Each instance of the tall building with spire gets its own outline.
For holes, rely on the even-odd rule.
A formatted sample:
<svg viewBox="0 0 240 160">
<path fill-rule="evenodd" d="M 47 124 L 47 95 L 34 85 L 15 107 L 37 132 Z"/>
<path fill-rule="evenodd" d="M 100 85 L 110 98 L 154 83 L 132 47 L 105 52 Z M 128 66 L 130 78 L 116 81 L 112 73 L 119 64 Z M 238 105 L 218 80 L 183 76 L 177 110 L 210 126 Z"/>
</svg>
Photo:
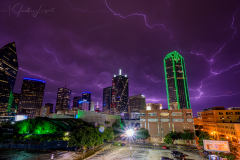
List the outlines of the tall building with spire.
<svg viewBox="0 0 240 160">
<path fill-rule="evenodd" d="M 44 93 L 45 85 L 46 82 L 38 79 L 24 78 L 23 81 L 22 85 L 20 98 L 18 108 L 18 114 L 23 115 L 27 115 L 29 119 L 30 118 L 35 118 L 36 116 L 40 116 L 40 110 L 41 110 Z"/>
<path fill-rule="evenodd" d="M 66 84 L 65 87 L 59 88 L 58 89 L 57 99 L 56 104 L 55 113 L 57 113 L 59 111 L 65 111 L 70 110 L 71 93 L 71 90 L 66 88 Z"/>
<path fill-rule="evenodd" d="M 121 115 L 122 118 L 125 119 L 129 119 L 128 104 L 129 94 L 128 79 L 127 75 L 122 75 L 121 70 L 120 68 L 119 73 L 119 75 L 118 76 L 114 75 L 114 76 L 112 79 L 112 99 L 110 111 L 110 114 Z"/>
<path fill-rule="evenodd" d="M 174 51 L 165 56 L 164 63 L 165 77 L 167 94 L 168 98 L 168 108 L 171 109 L 191 109 L 187 80 L 186 71 L 185 66 L 184 59 L 178 52 Z"/>
<path fill-rule="evenodd" d="M 4 47 L 3 46 L 0 50 L 0 121 L 5 120 L 14 120 L 16 115 L 17 107 L 14 100 L 13 91 L 17 74 L 18 70 L 18 63 L 16 49 L 15 42 L 14 42 L 6 44 Z"/>
</svg>

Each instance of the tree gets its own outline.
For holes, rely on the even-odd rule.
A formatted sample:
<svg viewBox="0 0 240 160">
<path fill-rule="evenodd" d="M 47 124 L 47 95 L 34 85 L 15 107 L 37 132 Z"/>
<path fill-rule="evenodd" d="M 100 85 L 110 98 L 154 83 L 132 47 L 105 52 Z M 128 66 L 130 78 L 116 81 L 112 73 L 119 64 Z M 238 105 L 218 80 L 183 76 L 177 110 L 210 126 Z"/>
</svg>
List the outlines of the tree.
<svg viewBox="0 0 240 160">
<path fill-rule="evenodd" d="M 118 120 L 112 124 L 113 132 L 114 132 L 114 136 L 116 137 L 120 136 L 120 133 L 121 135 L 124 131 L 124 129 L 126 126 L 124 122 L 125 121 Z"/>
<path fill-rule="evenodd" d="M 103 139 L 105 139 L 107 141 L 115 139 L 114 138 L 114 133 L 112 128 L 111 127 L 107 127 L 109 128 L 106 128 L 104 132 L 102 133 L 103 135 Z"/>
<path fill-rule="evenodd" d="M 167 134 L 173 139 L 173 144 L 176 139 L 180 139 L 181 137 L 181 132 L 172 131 Z"/>
<path fill-rule="evenodd" d="M 169 134 L 167 134 L 164 138 L 164 142 L 167 144 L 173 144 L 173 140 Z"/>
<path fill-rule="evenodd" d="M 200 132 L 200 134 L 198 138 L 199 140 L 198 139 L 199 146 L 203 146 L 204 144 L 203 145 L 203 140 L 211 140 L 211 136 L 207 133 L 209 132 Z"/>
<path fill-rule="evenodd" d="M 143 128 L 141 128 L 137 130 L 136 131 L 135 137 L 138 139 L 145 139 L 149 137 L 150 136 L 147 130 Z"/>
</svg>

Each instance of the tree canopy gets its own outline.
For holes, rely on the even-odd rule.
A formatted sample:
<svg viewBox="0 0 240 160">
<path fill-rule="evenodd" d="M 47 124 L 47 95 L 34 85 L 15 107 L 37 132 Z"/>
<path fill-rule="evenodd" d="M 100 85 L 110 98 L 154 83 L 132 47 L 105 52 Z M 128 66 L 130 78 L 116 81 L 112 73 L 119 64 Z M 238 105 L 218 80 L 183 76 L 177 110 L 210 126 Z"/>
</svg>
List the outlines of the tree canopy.
<svg viewBox="0 0 240 160">
<path fill-rule="evenodd" d="M 141 128 L 137 130 L 136 131 L 135 137 L 138 139 L 145 139 L 149 137 L 150 136 L 147 130 L 143 128 Z"/>
</svg>

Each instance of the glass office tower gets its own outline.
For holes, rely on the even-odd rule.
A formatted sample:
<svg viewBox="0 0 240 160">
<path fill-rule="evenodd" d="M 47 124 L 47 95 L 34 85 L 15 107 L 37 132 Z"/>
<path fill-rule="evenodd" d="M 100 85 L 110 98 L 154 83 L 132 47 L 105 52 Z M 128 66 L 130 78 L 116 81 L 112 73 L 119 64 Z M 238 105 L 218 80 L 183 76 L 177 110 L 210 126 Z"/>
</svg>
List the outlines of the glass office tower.
<svg viewBox="0 0 240 160">
<path fill-rule="evenodd" d="M 17 74 L 18 70 L 18 63 L 15 42 L 14 42 L 6 44 L 4 47 L 3 46 L 0 50 L 0 121 L 7 120 L 14 120 L 16 115 L 17 107 L 14 100 L 13 91 Z"/>
<path fill-rule="evenodd" d="M 22 85 L 20 98 L 18 108 L 18 114 L 23 115 L 27 115 L 29 119 L 30 118 L 34 118 L 38 116 L 40 116 L 40 110 L 41 110 L 44 93 L 45 85 L 46 82 L 41 80 L 28 78 L 24 78 L 23 81 Z"/>
<path fill-rule="evenodd" d="M 89 109 L 85 108 L 85 110 L 90 110 L 91 104 L 91 92 L 83 92 L 82 95 L 82 101 L 87 101 L 89 105 L 88 108 Z"/>
<path fill-rule="evenodd" d="M 112 98 L 111 99 L 112 95 L 111 96 L 112 92 L 112 87 L 107 87 L 103 89 L 103 101 L 102 112 L 104 112 L 108 114 L 109 114 L 110 110 L 110 109 Z"/>
<path fill-rule="evenodd" d="M 56 105 L 55 113 L 57 113 L 59 111 L 66 111 L 70 110 L 71 93 L 71 90 L 66 88 L 66 86 L 62 88 L 58 88 L 57 100 Z"/>
<path fill-rule="evenodd" d="M 188 87 L 184 59 L 178 52 L 174 51 L 175 52 L 172 52 L 167 55 L 166 56 L 164 60 L 164 67 L 165 73 L 166 87 L 168 99 L 168 108 L 171 109 L 191 109 L 191 105 L 190 104 Z"/>
<path fill-rule="evenodd" d="M 74 97 L 73 100 L 73 108 L 71 109 L 79 109 L 79 103 L 82 99 L 82 97 L 80 96 L 76 96 L 78 97 Z"/>
</svg>

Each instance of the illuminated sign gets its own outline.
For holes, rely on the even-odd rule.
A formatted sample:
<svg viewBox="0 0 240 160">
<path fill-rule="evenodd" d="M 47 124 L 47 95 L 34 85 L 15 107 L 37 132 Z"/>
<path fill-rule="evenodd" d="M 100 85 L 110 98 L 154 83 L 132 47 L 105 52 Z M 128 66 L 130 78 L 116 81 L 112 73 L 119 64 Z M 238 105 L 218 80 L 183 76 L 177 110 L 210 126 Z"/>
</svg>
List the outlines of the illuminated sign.
<svg viewBox="0 0 240 160">
<path fill-rule="evenodd" d="M 221 152 L 230 152 L 230 149 L 228 141 L 224 141 L 210 140 L 203 140 L 204 144 L 204 150 L 208 151 Z"/>
<path fill-rule="evenodd" d="M 28 116 L 26 115 L 16 115 L 15 117 L 15 121 L 21 121 L 27 119 Z"/>
</svg>

